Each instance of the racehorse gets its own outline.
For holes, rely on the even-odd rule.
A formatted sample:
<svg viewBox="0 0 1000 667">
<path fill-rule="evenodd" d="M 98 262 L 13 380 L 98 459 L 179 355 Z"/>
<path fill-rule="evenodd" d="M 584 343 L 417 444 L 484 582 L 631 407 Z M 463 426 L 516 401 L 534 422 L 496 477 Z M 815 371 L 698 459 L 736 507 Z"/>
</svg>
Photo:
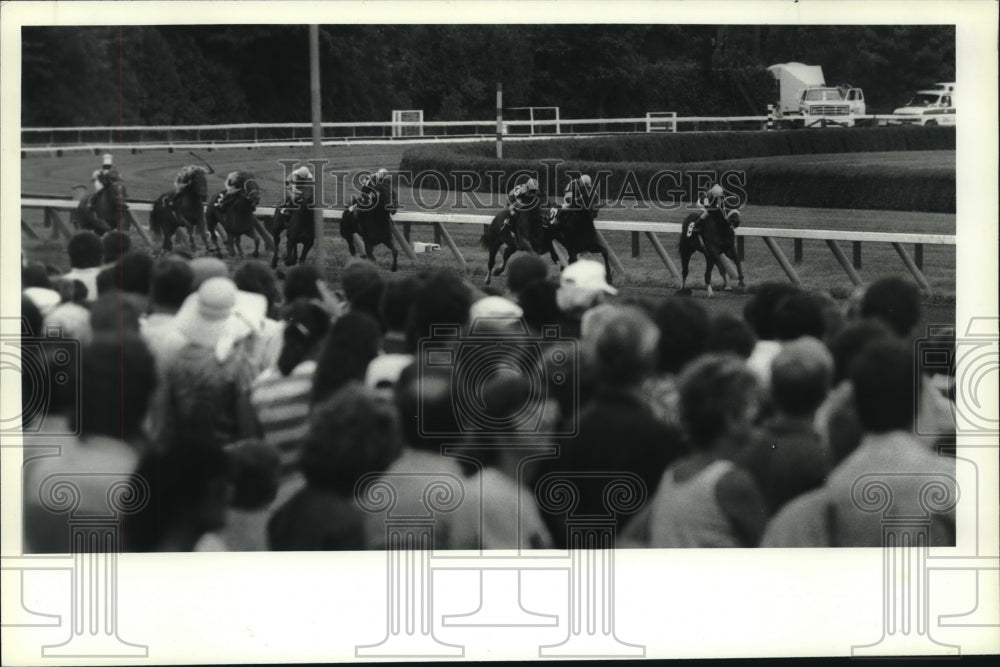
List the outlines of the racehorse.
<svg viewBox="0 0 1000 667">
<path fill-rule="evenodd" d="M 113 229 L 124 230 L 124 212 L 126 208 L 126 192 L 123 180 L 114 170 L 106 174 L 107 183 L 99 190 L 80 199 L 76 212 L 75 221 L 81 229 L 93 231 L 100 236 Z"/>
<path fill-rule="evenodd" d="M 252 173 L 239 171 L 234 181 L 238 189 L 235 195 L 222 211 L 218 207 L 218 203 L 226 195 L 225 191 L 217 193 L 208 207 L 205 215 L 208 231 L 215 246 L 216 253 L 220 253 L 216 228 L 220 222 L 225 233 L 225 244 L 231 257 L 238 254 L 241 260 L 244 256 L 241 246 L 241 237 L 245 235 L 254 241 L 253 257 L 259 257 L 260 237 L 256 230 L 258 223 L 253 213 L 260 201 L 260 188 Z"/>
<path fill-rule="evenodd" d="M 208 195 L 206 172 L 202 167 L 192 166 L 184 169 L 178 177 L 174 190 L 161 195 L 155 200 L 150 216 L 150 228 L 157 237 L 162 237 L 162 251 L 169 252 L 173 247 L 171 239 L 177 229 L 183 227 L 187 233 L 190 240 L 190 249 L 194 251 L 194 227 L 197 229 L 205 245 L 206 253 L 211 252 L 206 225 L 204 203 Z"/>
<path fill-rule="evenodd" d="M 391 225 L 390 209 L 379 208 L 364 209 L 360 206 L 346 209 L 342 215 L 340 223 L 340 235 L 346 242 L 351 255 L 355 256 L 357 252 L 354 241 L 354 233 L 360 235 L 364 243 L 364 254 L 369 260 L 376 261 L 372 250 L 379 245 L 385 245 L 390 251 L 392 255 L 391 271 L 397 271 L 398 252 L 394 244 Z"/>
<path fill-rule="evenodd" d="M 558 209 L 553 223 L 545 228 L 544 241 L 554 263 L 559 264 L 558 258 L 552 245 L 552 241 L 558 241 L 567 251 L 569 264 L 576 262 L 579 254 L 583 252 L 599 253 L 603 257 L 606 270 L 606 281 L 611 285 L 611 270 L 608 248 L 599 235 L 594 224 L 596 210 L 580 208 L 569 208 L 567 209 Z"/>
<path fill-rule="evenodd" d="M 304 263 L 307 255 L 315 240 L 315 232 L 313 210 L 309 208 L 308 201 L 304 201 L 296 207 L 285 207 L 283 202 L 276 207 L 274 215 L 267 226 L 267 230 L 273 238 L 274 248 L 271 265 L 272 269 L 277 269 L 281 235 L 283 231 L 287 231 L 285 266 L 290 266 L 300 263 Z M 302 245 L 301 255 L 298 254 L 298 244 Z"/>
<path fill-rule="evenodd" d="M 494 217 L 489 226 L 480 239 L 481 246 L 488 251 L 488 263 L 485 284 L 489 285 L 493 276 L 500 276 L 504 271 L 511 256 L 519 250 L 542 254 L 548 251 L 554 255 L 550 242 L 545 241 L 544 216 L 539 205 L 528 209 L 516 209 L 511 223 L 504 227 L 503 223 L 507 211 L 501 211 Z M 496 254 L 501 246 L 505 246 L 501 266 L 494 271 Z"/>
<path fill-rule="evenodd" d="M 738 275 L 739 286 L 744 287 L 744 277 L 739 257 L 735 245 L 735 230 L 741 223 L 740 212 L 734 209 L 725 216 L 720 212 L 714 211 L 704 220 L 700 235 L 687 236 L 687 229 L 700 217 L 700 213 L 691 213 L 684 219 L 679 242 L 679 249 L 682 265 L 682 282 L 681 291 L 685 290 L 690 258 L 697 251 L 703 253 L 706 258 L 705 285 L 709 296 L 713 295 L 711 281 L 713 267 L 717 266 L 724 280 L 724 289 L 731 290 L 726 270 L 719 257 L 724 254 L 736 264 Z"/>
</svg>

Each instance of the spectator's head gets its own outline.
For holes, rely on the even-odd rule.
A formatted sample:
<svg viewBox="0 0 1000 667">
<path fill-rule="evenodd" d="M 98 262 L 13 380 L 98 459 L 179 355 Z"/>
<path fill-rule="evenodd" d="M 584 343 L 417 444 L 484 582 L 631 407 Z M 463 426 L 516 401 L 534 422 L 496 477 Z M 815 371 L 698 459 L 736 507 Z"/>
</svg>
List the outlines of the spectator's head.
<svg viewBox="0 0 1000 667">
<path fill-rule="evenodd" d="M 121 268 L 119 263 L 111 266 L 103 268 L 98 274 L 96 278 L 97 296 L 99 298 L 115 291 L 119 291 L 121 287 L 120 281 L 121 273 Z"/>
<path fill-rule="evenodd" d="M 703 306 L 691 298 L 669 297 L 657 304 L 653 318 L 660 331 L 659 346 L 659 371 L 675 374 L 704 351 L 709 331 L 709 317 Z"/>
<path fill-rule="evenodd" d="M 180 307 L 193 289 L 194 274 L 187 262 L 175 259 L 161 259 L 154 264 L 151 275 L 150 303 L 153 310 L 170 313 L 175 313 Z"/>
<path fill-rule="evenodd" d="M 70 266 L 75 269 L 95 268 L 101 265 L 103 251 L 100 238 L 93 231 L 86 230 L 75 233 L 70 239 L 67 246 Z"/>
<path fill-rule="evenodd" d="M 315 405 L 311 415 L 309 432 L 302 445 L 300 466 L 309 485 L 350 498 L 359 479 L 366 474 L 383 472 L 400 455 L 402 443 L 396 411 L 391 403 L 374 390 L 352 381 Z"/>
<path fill-rule="evenodd" d="M 747 368 L 742 359 L 733 355 L 714 355 L 705 355 L 688 365 L 679 377 L 680 409 L 681 421 L 693 445 L 699 449 L 709 448 L 732 435 L 746 432 L 756 417 L 761 403 L 759 382 L 755 374 Z"/>
<path fill-rule="evenodd" d="M 301 296 L 292 302 L 287 310 L 283 335 L 283 346 L 277 364 L 279 371 L 285 376 L 289 375 L 296 366 L 317 352 L 330 326 L 329 314 L 312 300 Z"/>
<path fill-rule="evenodd" d="M 263 509 L 275 499 L 280 484 L 280 456 L 274 447 L 256 440 L 240 441 L 227 450 L 229 455 L 233 495 L 231 505 L 236 508 L 247 510 Z"/>
<path fill-rule="evenodd" d="M 629 387 L 637 385 L 655 369 L 657 364 L 657 349 L 660 333 L 653 321 L 639 308 L 632 306 L 607 306 L 611 311 L 596 318 L 591 327 L 585 319 L 585 329 L 581 343 L 585 357 L 591 365 L 598 382 L 605 386 L 618 387 Z"/>
<path fill-rule="evenodd" d="M 460 432 L 454 411 L 452 387 L 452 372 L 448 369 L 429 366 L 420 368 L 418 361 L 403 369 L 396 384 L 394 397 L 403 437 L 406 443 L 415 449 L 439 453 L 441 441 L 429 436 L 425 436 L 421 433 L 440 433 L 451 434 Z"/>
<path fill-rule="evenodd" d="M 414 294 L 407 325 L 407 344 L 409 353 L 415 353 L 420 340 L 429 336 L 433 326 L 457 326 L 463 329 L 468 323 L 469 312 L 473 299 L 471 290 L 457 275 L 450 271 L 442 269 L 433 269 L 418 276 L 418 284 Z"/>
<path fill-rule="evenodd" d="M 139 332 L 139 321 L 144 311 L 143 299 L 126 293 L 113 290 L 98 298 L 90 307 L 90 319 L 91 327 L 94 333 Z"/>
<path fill-rule="evenodd" d="M 122 290 L 127 293 L 136 294 L 146 297 L 150 291 L 152 272 L 154 261 L 146 252 L 136 250 L 126 252 L 121 259 Z"/>
<path fill-rule="evenodd" d="M 578 260 L 564 269 L 560 276 L 560 286 L 557 292 L 557 303 L 561 311 L 571 318 L 579 320 L 585 311 L 605 301 L 611 296 L 617 295 L 617 289 L 607 283 L 604 265 L 592 260 Z"/>
<path fill-rule="evenodd" d="M 238 267 L 233 275 L 233 280 L 237 288 L 242 291 L 263 295 L 267 300 L 267 316 L 273 319 L 277 314 L 276 310 L 281 296 L 275 276 L 266 263 L 258 260 L 248 260 Z"/>
<path fill-rule="evenodd" d="M 337 319 L 329 329 L 318 358 L 316 371 L 314 376 L 312 402 L 315 404 L 329 396 L 351 380 L 363 381 L 369 362 L 378 355 L 381 342 L 381 334 L 378 323 L 365 313 L 348 312 Z"/>
<path fill-rule="evenodd" d="M 157 381 L 153 357 L 142 338 L 136 332 L 128 331 L 121 334 L 96 331 L 92 342 L 81 350 L 79 409 L 81 437 L 104 436 L 132 443 L 141 436 L 143 420 Z"/>
<path fill-rule="evenodd" d="M 131 242 L 128 234 L 117 230 L 112 230 L 107 233 L 101 238 L 103 261 L 104 264 L 111 264 L 120 261 L 124 254 L 130 250 Z"/>
<path fill-rule="evenodd" d="M 878 280 L 866 289 L 861 306 L 861 314 L 863 318 L 880 320 L 899 336 L 904 337 L 908 336 L 919 321 L 921 313 L 921 298 L 917 286 L 899 277 L 886 277 Z"/>
<path fill-rule="evenodd" d="M 417 283 L 414 277 L 397 275 L 386 282 L 382 295 L 382 299 L 380 308 L 381 318 L 386 330 L 394 332 L 405 332 L 410 306 L 417 288 Z"/>
<path fill-rule="evenodd" d="M 177 439 L 189 444 L 169 447 L 162 451 L 151 450 L 144 454 L 134 476 L 143 480 L 150 491 L 147 505 L 138 512 L 126 516 L 125 544 L 127 551 L 137 552 L 162 551 L 190 551 L 205 533 L 220 529 L 225 525 L 227 508 L 232 494 L 230 461 L 224 449 L 214 446 L 198 446 L 186 437 Z"/>
<path fill-rule="evenodd" d="M 229 270 L 225 263 L 219 258 L 206 256 L 190 259 L 189 265 L 193 273 L 192 290 L 197 290 L 203 283 L 211 278 L 221 277 L 222 278 L 229 278 Z"/>
<path fill-rule="evenodd" d="M 771 368 L 771 395 L 778 410 L 787 415 L 795 417 L 811 416 L 825 399 L 831 385 L 834 369 L 833 358 L 825 346 L 815 338 L 804 336 L 786 344 L 772 361 Z"/>
<path fill-rule="evenodd" d="M 819 339 L 823 338 L 825 325 L 822 305 L 815 295 L 807 292 L 798 292 L 789 295 L 779 301 L 773 309 L 773 321 L 775 338 L 780 341 L 792 341 L 804 336 L 809 336 Z"/>
<path fill-rule="evenodd" d="M 55 327 L 59 328 L 63 336 L 78 341 L 82 345 L 88 345 L 93 338 L 93 331 L 91 327 L 91 311 L 77 303 L 67 302 L 59 305 L 49 312 L 44 319 L 45 328 Z"/>
<path fill-rule="evenodd" d="M 862 349 L 851 366 L 850 375 L 857 415 L 865 432 L 882 433 L 894 430 L 912 431 L 914 423 L 916 386 L 913 351 L 912 347 L 898 340 L 876 341 Z"/>
<path fill-rule="evenodd" d="M 298 264 L 288 269 L 286 274 L 283 287 L 284 302 L 289 305 L 298 298 L 314 299 L 321 300 L 322 296 L 317 283 L 322 279 L 317 267 L 312 264 Z"/>
<path fill-rule="evenodd" d="M 22 267 L 21 275 L 22 289 L 33 287 L 52 289 L 52 282 L 45 265 L 39 262 L 32 262 Z"/>
<path fill-rule="evenodd" d="M 229 278 L 215 277 L 207 280 L 198 287 L 196 291 L 187 297 L 175 316 L 174 323 L 178 332 L 190 343 L 213 349 L 225 332 L 226 324 L 236 305 L 237 288 Z"/>
<path fill-rule="evenodd" d="M 875 342 L 889 339 L 894 334 L 883 324 L 877 320 L 859 320 L 848 325 L 830 341 L 829 348 L 833 357 L 835 370 L 833 381 L 835 385 L 848 378 L 850 368 L 858 354 L 867 346 Z"/>
<path fill-rule="evenodd" d="M 711 317 L 705 351 L 717 353 L 732 353 L 744 359 L 750 358 L 756 343 L 756 338 L 750 326 L 742 319 L 734 315 L 724 313 Z"/>
<path fill-rule="evenodd" d="M 379 285 L 383 282 L 382 276 L 375 264 L 367 260 L 355 258 L 351 258 L 346 264 L 342 272 L 341 281 L 344 295 L 348 302 L 352 303 L 363 293 L 369 290 L 374 286 Z"/>
<path fill-rule="evenodd" d="M 561 314 L 557 302 L 557 286 L 548 281 L 538 281 L 527 286 L 519 293 L 519 303 L 523 311 L 525 322 L 532 331 L 537 333 L 545 326 L 559 325 L 561 318 Z"/>
<path fill-rule="evenodd" d="M 776 338 L 775 325 L 775 308 L 783 298 L 799 292 L 799 288 L 787 283 L 772 283 L 763 283 L 745 305 L 743 313 L 744 318 L 751 327 L 759 340 L 772 340 Z"/>
<path fill-rule="evenodd" d="M 548 273 L 548 267 L 541 258 L 533 254 L 518 254 L 511 260 L 507 270 L 507 289 L 516 299 L 529 286 L 537 282 L 546 281 Z"/>
</svg>

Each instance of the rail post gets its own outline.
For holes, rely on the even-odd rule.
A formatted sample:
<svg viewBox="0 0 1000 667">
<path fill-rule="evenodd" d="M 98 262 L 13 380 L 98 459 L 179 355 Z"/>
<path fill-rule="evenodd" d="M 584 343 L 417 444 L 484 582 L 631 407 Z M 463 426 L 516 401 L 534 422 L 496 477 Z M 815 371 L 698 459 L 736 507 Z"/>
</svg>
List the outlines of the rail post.
<svg viewBox="0 0 1000 667">
<path fill-rule="evenodd" d="M 793 261 L 795 265 L 801 264 L 803 257 L 803 244 L 802 239 L 796 237 L 793 241 Z"/>
<path fill-rule="evenodd" d="M 765 236 L 761 237 L 772 253 L 780 266 L 784 271 L 792 283 L 800 286 L 801 282 L 795 270 L 773 238 Z"/>
<path fill-rule="evenodd" d="M 630 233 L 631 237 L 631 254 L 632 258 L 640 258 L 640 239 L 639 232 L 634 231 Z"/>
<path fill-rule="evenodd" d="M 922 272 L 913 261 L 901 243 L 897 242 L 892 242 L 891 244 L 899 255 L 907 269 L 908 269 L 922 289 L 930 296 L 933 292 L 932 287 L 926 279 Z"/>
<path fill-rule="evenodd" d="M 837 261 L 847 274 L 854 285 L 859 285 L 863 282 L 860 276 L 851 264 L 842 250 L 836 240 L 828 239 L 826 242 Z"/>
<path fill-rule="evenodd" d="M 736 236 L 736 244 L 737 254 L 741 262 L 745 260 L 745 238 L 742 236 Z"/>
<path fill-rule="evenodd" d="M 918 269 L 923 270 L 923 252 L 924 248 L 922 243 L 918 243 L 914 245 L 914 261 Z"/>
<path fill-rule="evenodd" d="M 855 269 L 862 269 L 862 264 L 861 241 L 853 241 L 852 243 L 853 265 Z"/>
<path fill-rule="evenodd" d="M 767 104 L 767 112 L 766 131 L 774 131 L 774 104 Z"/>
</svg>

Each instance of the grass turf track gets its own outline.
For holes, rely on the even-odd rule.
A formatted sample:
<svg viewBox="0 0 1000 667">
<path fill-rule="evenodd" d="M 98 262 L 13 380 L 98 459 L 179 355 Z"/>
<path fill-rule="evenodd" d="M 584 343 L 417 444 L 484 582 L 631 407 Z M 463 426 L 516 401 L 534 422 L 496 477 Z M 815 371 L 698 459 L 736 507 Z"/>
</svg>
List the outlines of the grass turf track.
<svg viewBox="0 0 1000 667">
<path fill-rule="evenodd" d="M 955 233 L 955 215 L 943 214 L 756 206 L 749 204 L 744 208 L 744 226 L 949 234 Z M 222 189 L 225 174 L 236 169 L 248 169 L 256 175 L 264 191 L 263 202 L 270 205 L 280 199 L 284 172 L 279 160 L 310 158 L 311 148 L 222 149 L 197 151 L 217 170 L 209 179 L 210 190 Z M 22 194 L 66 196 L 74 184 L 87 183 L 90 174 L 101 162 L 94 154 L 34 155 L 21 159 Z M 115 152 L 115 162 L 126 180 L 130 199 L 149 200 L 169 189 L 179 168 L 198 162 L 185 152 L 170 153 L 159 150 L 134 154 Z M 607 239 L 627 269 L 627 276 L 615 275 L 615 283 L 627 294 L 657 295 L 677 285 L 643 237 L 641 258 L 631 258 L 631 235 L 627 232 L 604 232 Z M 787 156 L 759 159 L 809 165 L 848 161 L 860 164 L 883 164 L 899 169 L 901 174 L 955 163 L 955 151 L 909 151 L 881 153 Z M 823 241 L 803 241 L 803 263 L 795 268 L 806 287 L 829 290 L 837 297 L 850 292 L 851 284 Z M 355 171 L 397 167 L 405 145 L 359 145 L 324 148 L 327 175 L 331 170 Z M 933 308 L 942 311 L 934 322 L 952 322 L 954 317 L 955 246 L 924 246 L 924 272 L 931 285 L 947 302 Z M 787 280 L 761 239 L 747 238 L 744 268 L 748 285 Z M 869 281 L 885 275 L 909 275 L 889 244 L 863 244 L 861 277 Z M 474 225 L 453 225 L 448 228 L 465 255 L 473 282 L 482 283 L 487 257 L 478 244 L 481 227 Z M 601 219 L 680 222 L 685 211 L 628 208 L 601 210 Z M 326 276 L 335 281 L 348 253 L 333 224 L 324 243 L 327 257 Z M 21 237 L 28 255 L 67 269 L 63 243 L 36 242 Z M 413 271 L 426 264 L 456 266 L 451 254 L 444 248 L 438 253 L 422 254 L 416 263 L 400 254 L 400 271 Z M 484 210 L 470 210 L 453 192 L 439 209 L 492 214 L 500 207 L 500 198 L 478 193 Z M 440 192 L 402 187 L 399 196 L 404 209 L 414 210 L 414 201 L 436 202 Z M 738 310 L 744 300 L 736 295 L 723 295 L 713 300 L 713 309 Z M 689 286 L 700 287 L 704 264 L 700 254 L 693 257 Z M 431 228 L 413 226 L 412 240 L 434 240 Z M 660 238 L 679 266 L 675 235 L 666 235 Z M 41 231 L 41 211 L 24 211 L 24 220 Z M 387 270 L 391 260 L 385 248 L 375 250 L 379 266 Z M 792 256 L 792 240 L 777 240 L 790 260 Z M 334 199 L 328 176 L 326 200 Z M 734 169 L 752 160 L 732 160 Z M 703 290 L 695 290 L 696 297 L 704 296 Z M 841 246 L 849 253 L 849 243 Z"/>
</svg>

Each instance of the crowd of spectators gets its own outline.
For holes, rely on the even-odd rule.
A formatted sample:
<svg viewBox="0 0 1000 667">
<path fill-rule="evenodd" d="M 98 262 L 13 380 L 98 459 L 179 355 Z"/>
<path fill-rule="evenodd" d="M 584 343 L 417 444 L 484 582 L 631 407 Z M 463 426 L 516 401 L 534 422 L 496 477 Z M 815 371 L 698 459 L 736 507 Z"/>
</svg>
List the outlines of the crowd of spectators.
<svg viewBox="0 0 1000 667">
<path fill-rule="evenodd" d="M 174 253 L 155 258 L 131 248 L 127 234 L 79 232 L 68 242 L 69 271 L 60 275 L 43 265 L 22 261 L 22 353 L 34 354 L 42 375 L 24 374 L 25 430 L 37 432 L 24 464 L 24 531 L 27 551 L 68 552 L 70 510 L 59 514 L 43 497 L 54 476 L 66 476 L 80 490 L 76 512 L 107 512 L 107 477 L 119 476 L 143 487 L 147 503 L 124 518 L 123 549 L 136 551 L 357 550 L 387 547 L 386 515 L 366 510 L 358 498 L 369 480 L 393 487 L 394 513 L 413 517 L 431 511 L 426 495 L 434 480 L 457 482 L 462 489 L 455 511 L 432 514 L 436 548 L 566 548 L 568 515 L 598 517 L 615 525 L 618 546 L 659 548 L 881 546 L 880 518 L 852 501 L 852 485 L 865 474 L 953 474 L 953 376 L 929 376 L 913 361 L 922 304 L 916 285 L 900 278 L 881 278 L 843 305 L 826 295 L 775 282 L 758 285 L 740 313 L 711 314 L 696 297 L 673 295 L 656 300 L 626 297 L 605 281 L 603 265 L 582 259 L 553 279 L 541 258 L 524 254 L 511 260 L 506 290 L 483 291 L 454 271 L 437 267 L 389 277 L 368 260 L 349 260 L 329 286 L 314 265 L 293 266 L 280 284 L 268 266 L 251 259 L 231 269 L 219 259 Z M 562 475 L 577 485 L 574 507 L 556 513 L 535 493 L 539 480 Z M 618 475 L 638 484 L 646 501 L 629 513 L 610 508 L 607 483 Z M 944 510 L 932 516 L 932 544 L 954 543 L 954 514 Z M 918 476 L 896 475 L 902 505 L 916 503 Z M 934 425 L 932 437 L 917 435 L 916 420 Z M 31 409 L 40 388 L 46 393 L 44 409 Z M 56 362 L 67 349 L 79 363 Z"/>
</svg>

